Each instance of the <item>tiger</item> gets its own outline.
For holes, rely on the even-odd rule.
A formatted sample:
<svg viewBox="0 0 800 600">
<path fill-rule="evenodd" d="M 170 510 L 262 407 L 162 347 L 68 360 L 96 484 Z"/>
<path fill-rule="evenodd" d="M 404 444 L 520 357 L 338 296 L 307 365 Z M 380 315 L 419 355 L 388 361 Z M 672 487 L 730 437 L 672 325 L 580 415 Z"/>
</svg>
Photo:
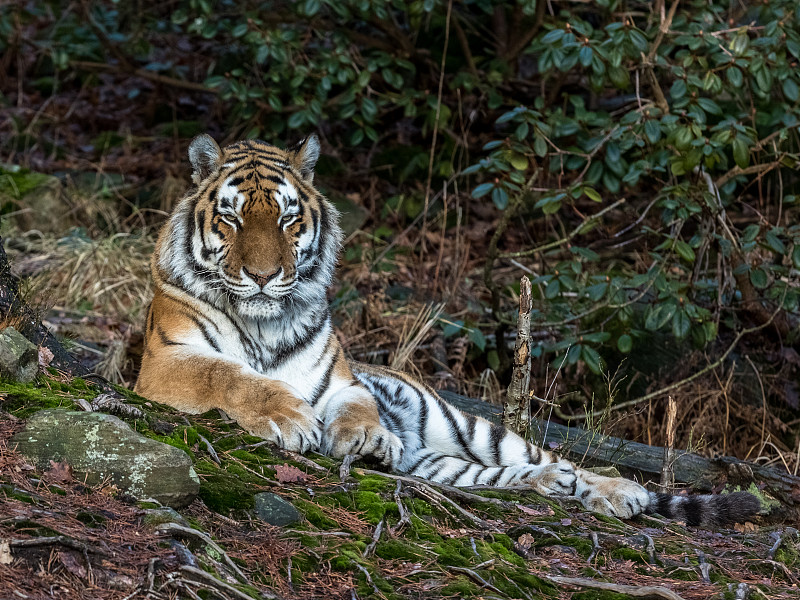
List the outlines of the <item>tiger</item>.
<svg viewBox="0 0 800 600">
<path fill-rule="evenodd" d="M 651 492 L 633 480 L 600 476 L 531 443 L 510 430 L 447 404 L 431 387 L 405 373 L 347 358 L 333 326 L 327 295 L 332 284 L 343 238 L 335 208 L 314 186 L 314 171 L 321 149 L 316 134 L 284 150 L 257 139 L 236 142 L 222 149 L 210 135 L 197 136 L 188 148 L 193 184 L 177 205 L 160 232 L 151 262 L 154 294 L 146 316 L 144 349 L 135 391 L 145 397 L 194 415 L 219 408 L 247 431 L 285 450 L 302 453 L 314 450 L 338 458 L 349 455 L 370 456 L 392 471 L 455 487 L 483 486 L 525 486 L 547 496 L 576 497 L 589 511 L 627 519 L 643 513 L 657 513 L 695 525 L 712 526 L 744 520 L 759 511 L 759 500 L 747 493 L 683 496 Z"/>
</svg>

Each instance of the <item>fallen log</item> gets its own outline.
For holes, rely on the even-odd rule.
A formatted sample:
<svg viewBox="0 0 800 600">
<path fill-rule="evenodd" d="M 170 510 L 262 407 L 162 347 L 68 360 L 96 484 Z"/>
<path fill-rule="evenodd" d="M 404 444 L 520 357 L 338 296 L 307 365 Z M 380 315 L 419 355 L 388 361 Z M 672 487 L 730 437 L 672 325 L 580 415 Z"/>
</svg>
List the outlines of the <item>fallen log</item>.
<svg viewBox="0 0 800 600">
<path fill-rule="evenodd" d="M 570 460 L 584 465 L 595 466 L 612 465 L 629 474 L 636 475 L 640 481 L 658 481 L 661 473 L 665 448 L 648 445 L 577 428 L 537 419 L 531 419 L 532 441 L 547 449 L 554 450 Z M 699 492 L 708 492 L 721 484 L 728 483 L 746 488 L 753 482 L 761 489 L 787 507 L 800 508 L 800 478 L 781 470 L 729 457 L 708 458 L 692 453 L 675 449 L 673 468 L 676 483 L 685 484 Z M 442 398 L 466 412 L 484 417 L 498 424 L 502 422 L 502 407 L 445 391 L 438 391 Z"/>
</svg>

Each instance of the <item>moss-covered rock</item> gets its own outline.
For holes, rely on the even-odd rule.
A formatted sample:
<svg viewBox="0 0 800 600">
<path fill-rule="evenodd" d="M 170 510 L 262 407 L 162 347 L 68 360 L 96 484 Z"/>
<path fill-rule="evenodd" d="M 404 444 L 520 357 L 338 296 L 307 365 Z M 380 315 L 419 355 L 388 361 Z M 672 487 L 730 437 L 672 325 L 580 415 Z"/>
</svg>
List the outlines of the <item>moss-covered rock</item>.
<svg viewBox="0 0 800 600">
<path fill-rule="evenodd" d="M 35 377 L 39 368 L 37 347 L 20 334 L 14 327 L 9 326 L 0 331 L 0 376 L 9 378 L 14 381 L 25 383 L 30 383 Z"/>
<path fill-rule="evenodd" d="M 286 526 L 300 521 L 303 517 L 292 504 L 276 494 L 267 492 L 255 494 L 254 498 L 255 514 L 262 520 L 267 523 L 276 526 Z"/>
<path fill-rule="evenodd" d="M 24 429 L 12 438 L 19 451 L 41 469 L 48 469 L 52 461 L 69 463 L 78 477 L 90 484 L 97 484 L 107 479 L 123 491 L 137 498 L 153 498 L 164 504 L 179 507 L 188 505 L 197 495 L 199 483 L 190 459 L 182 452 L 172 447 L 142 436 L 116 417 L 101 413 L 88 413 L 52 409 L 39 411 L 29 419 Z"/>
</svg>

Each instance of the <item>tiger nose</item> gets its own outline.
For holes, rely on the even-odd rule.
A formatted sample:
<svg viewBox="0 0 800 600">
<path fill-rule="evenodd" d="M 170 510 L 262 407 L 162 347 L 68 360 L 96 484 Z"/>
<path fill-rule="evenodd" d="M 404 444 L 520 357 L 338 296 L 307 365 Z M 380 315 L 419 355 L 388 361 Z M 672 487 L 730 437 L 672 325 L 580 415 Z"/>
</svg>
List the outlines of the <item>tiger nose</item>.
<svg viewBox="0 0 800 600">
<path fill-rule="evenodd" d="M 243 266 L 244 273 L 249 277 L 258 285 L 262 287 L 278 276 L 282 270 L 282 267 L 280 267 L 270 274 L 264 274 L 264 272 L 254 272 Z"/>
</svg>

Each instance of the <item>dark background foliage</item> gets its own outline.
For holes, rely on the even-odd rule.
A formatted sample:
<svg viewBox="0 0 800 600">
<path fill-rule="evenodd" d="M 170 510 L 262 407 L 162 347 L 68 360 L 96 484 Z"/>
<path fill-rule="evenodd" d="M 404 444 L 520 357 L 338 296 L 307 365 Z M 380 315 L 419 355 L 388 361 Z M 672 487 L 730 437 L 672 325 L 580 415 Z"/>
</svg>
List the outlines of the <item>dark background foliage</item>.
<svg viewBox="0 0 800 600">
<path fill-rule="evenodd" d="M 57 175 L 93 201 L 73 204 L 81 228 L 68 236 L 94 243 L 93 257 L 120 231 L 145 246 L 188 180 L 184 154 L 189 138 L 206 130 L 223 142 L 252 136 L 283 144 L 316 130 L 324 141 L 318 181 L 351 223 L 334 303 L 347 348 L 355 357 L 415 367 L 435 384 L 496 397 L 508 379 L 519 277 L 528 274 L 534 283 L 535 395 L 559 404 L 540 404 L 547 414 L 586 420 L 606 419 L 625 433 L 659 443 L 663 401 L 672 392 L 681 404 L 681 444 L 798 464 L 798 281 L 800 229 L 797 224 L 800 8 L 789 0 L 736 3 L 601 0 L 597 2 L 325 0 L 294 2 L 179 0 L 140 2 L 9 2 L 0 9 L 0 146 L 3 162 Z M 123 337 L 125 350 L 135 359 L 141 293 L 133 292 L 112 309 L 134 320 Z M 108 314 L 109 305 L 72 280 L 72 305 Z M 30 256 L 33 238 L 17 231 L 21 256 Z M 7 201 L 2 210 L 10 215 L 20 207 Z M 95 179 L 88 187 L 79 183 L 89 172 Z"/>
</svg>

